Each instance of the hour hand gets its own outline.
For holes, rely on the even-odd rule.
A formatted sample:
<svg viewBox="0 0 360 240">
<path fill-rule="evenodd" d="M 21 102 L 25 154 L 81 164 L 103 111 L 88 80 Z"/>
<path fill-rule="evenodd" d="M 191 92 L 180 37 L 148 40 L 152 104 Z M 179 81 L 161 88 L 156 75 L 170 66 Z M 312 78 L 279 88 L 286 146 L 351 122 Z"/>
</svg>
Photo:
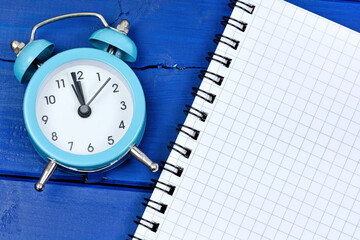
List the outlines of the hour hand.
<svg viewBox="0 0 360 240">
<path fill-rule="evenodd" d="M 81 98 L 76 90 L 75 86 L 73 85 L 75 84 L 71 84 L 71 85 L 78 100 L 81 106 L 82 104 L 83 106 L 82 102 L 82 98 Z"/>
<path fill-rule="evenodd" d="M 71 72 L 72 79 L 74 84 L 72 84 L 72 87 L 77 97 L 80 104 L 81 105 L 85 105 L 85 101 L 84 96 L 82 89 L 81 82 L 77 80 L 76 74 L 75 72 Z"/>
</svg>

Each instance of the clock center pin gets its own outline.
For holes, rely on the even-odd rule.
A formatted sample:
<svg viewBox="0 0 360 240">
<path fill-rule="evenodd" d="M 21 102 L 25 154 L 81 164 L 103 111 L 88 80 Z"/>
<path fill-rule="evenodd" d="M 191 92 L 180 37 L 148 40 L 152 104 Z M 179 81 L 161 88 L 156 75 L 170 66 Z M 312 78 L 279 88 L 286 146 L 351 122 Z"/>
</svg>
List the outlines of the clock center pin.
<svg viewBox="0 0 360 240">
<path fill-rule="evenodd" d="M 89 117 L 90 116 L 92 111 L 91 112 L 91 108 L 87 105 L 81 105 L 78 109 L 78 113 L 80 117 L 85 118 Z"/>
</svg>

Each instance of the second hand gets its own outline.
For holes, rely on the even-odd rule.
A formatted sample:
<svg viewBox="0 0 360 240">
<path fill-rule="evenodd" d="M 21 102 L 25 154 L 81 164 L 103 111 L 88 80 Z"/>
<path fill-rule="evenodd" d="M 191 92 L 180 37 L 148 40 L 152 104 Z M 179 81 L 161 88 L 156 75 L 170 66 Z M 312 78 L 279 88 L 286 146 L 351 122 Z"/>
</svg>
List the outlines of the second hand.
<svg viewBox="0 0 360 240">
<path fill-rule="evenodd" d="M 95 98 L 101 91 L 111 79 L 111 77 L 109 77 L 106 81 L 98 90 L 94 95 L 89 101 L 86 105 L 89 106 L 91 103 Z"/>
</svg>

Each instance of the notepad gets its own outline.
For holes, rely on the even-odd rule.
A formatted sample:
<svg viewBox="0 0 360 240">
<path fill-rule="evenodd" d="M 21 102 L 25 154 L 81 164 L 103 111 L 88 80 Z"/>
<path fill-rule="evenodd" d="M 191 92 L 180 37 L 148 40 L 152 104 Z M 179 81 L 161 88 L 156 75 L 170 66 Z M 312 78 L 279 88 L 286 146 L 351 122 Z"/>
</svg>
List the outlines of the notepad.
<svg viewBox="0 0 360 240">
<path fill-rule="evenodd" d="M 178 126 L 179 136 L 170 146 L 172 150 L 150 199 L 145 202 L 147 207 L 143 215 L 137 217 L 136 221 L 139 225 L 132 239 L 285 239 L 360 239 L 360 167 L 359 163 L 360 155 L 360 34 L 282 0 L 252 0 L 248 2 L 231 0 L 234 9 L 230 17 L 222 19 L 226 26 L 223 35 L 217 36 L 218 46 L 215 52 L 209 54 L 210 63 L 199 89 L 194 89 L 195 101 L 184 109 L 188 115 L 184 124 Z"/>
</svg>

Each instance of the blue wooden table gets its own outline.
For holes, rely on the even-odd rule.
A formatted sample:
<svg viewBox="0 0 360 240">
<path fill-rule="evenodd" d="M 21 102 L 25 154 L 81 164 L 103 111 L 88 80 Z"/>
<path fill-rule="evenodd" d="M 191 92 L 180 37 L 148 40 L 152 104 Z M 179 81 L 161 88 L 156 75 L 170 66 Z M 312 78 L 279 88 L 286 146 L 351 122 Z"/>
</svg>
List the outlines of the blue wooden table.
<svg viewBox="0 0 360 240">
<path fill-rule="evenodd" d="M 101 13 L 113 27 L 122 19 L 127 18 L 131 24 L 129 35 L 138 46 L 138 60 L 131 65 L 143 85 L 147 102 L 147 128 L 140 148 L 156 161 L 165 161 L 169 153 L 166 147 L 169 141 L 175 140 L 177 134 L 175 130 L 177 124 L 183 122 L 185 116 L 182 110 L 185 104 L 191 104 L 193 98 L 190 93 L 191 87 L 199 85 L 200 81 L 197 77 L 200 69 L 206 69 L 208 63 L 205 59 L 207 52 L 214 50 L 216 46 L 212 40 L 215 34 L 222 32 L 223 27 L 220 23 L 222 16 L 229 16 L 231 12 L 226 1 L 215 0 L 187 1 L 152 0 L 122 1 L 99 0 L 77 1 L 23 1 L 1 0 L 0 5 L 0 189 L 0 239 L 125 239 L 128 233 L 134 233 L 136 226 L 133 222 L 136 215 L 141 215 L 144 208 L 141 204 L 143 198 L 151 195 L 150 178 L 157 178 L 159 174 L 150 173 L 147 168 L 131 158 L 117 169 L 91 177 L 85 182 L 84 177 L 56 171 L 44 192 L 39 193 L 34 190 L 33 185 L 41 174 L 45 164 L 35 152 L 29 140 L 22 117 L 22 102 L 26 85 L 20 85 L 14 77 L 13 70 L 15 55 L 9 47 L 10 42 L 15 39 L 26 42 L 29 38 L 31 29 L 36 23 L 54 16 L 72 12 L 88 11 Z M 37 36 L 55 43 L 55 53 L 77 47 L 90 47 L 87 38 L 102 25 L 97 19 L 81 18 L 57 22 L 39 30 Z M 288 0 L 292 3 L 316 13 L 355 30 L 360 32 L 360 0 Z"/>
</svg>

